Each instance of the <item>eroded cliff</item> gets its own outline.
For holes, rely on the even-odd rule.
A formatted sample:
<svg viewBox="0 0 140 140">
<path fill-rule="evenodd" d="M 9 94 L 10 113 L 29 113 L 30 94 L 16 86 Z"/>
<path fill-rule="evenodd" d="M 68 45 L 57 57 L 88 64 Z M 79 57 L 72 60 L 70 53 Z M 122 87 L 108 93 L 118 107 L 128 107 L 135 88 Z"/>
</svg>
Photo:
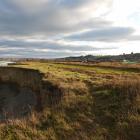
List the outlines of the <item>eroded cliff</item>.
<svg viewBox="0 0 140 140">
<path fill-rule="evenodd" d="M 24 116 L 30 113 L 32 109 L 39 110 L 41 110 L 41 100 L 42 94 L 41 96 L 42 84 L 42 80 L 43 74 L 36 70 L 19 68 L 11 67 L 0 67 L 0 119 L 15 118 L 23 117 Z"/>
</svg>

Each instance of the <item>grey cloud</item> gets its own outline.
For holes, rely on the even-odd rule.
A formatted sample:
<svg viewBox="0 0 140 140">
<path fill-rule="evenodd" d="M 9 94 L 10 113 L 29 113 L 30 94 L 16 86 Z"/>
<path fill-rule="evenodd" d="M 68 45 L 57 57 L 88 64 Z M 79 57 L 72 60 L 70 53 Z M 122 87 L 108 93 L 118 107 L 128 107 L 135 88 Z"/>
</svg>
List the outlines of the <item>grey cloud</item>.
<svg viewBox="0 0 140 140">
<path fill-rule="evenodd" d="M 140 39 L 140 35 L 131 35 L 133 36 L 129 36 L 128 39 L 128 40 L 132 41 L 130 40 L 135 41 L 139 41 Z"/>
<path fill-rule="evenodd" d="M 104 28 L 92 30 L 80 33 L 74 34 L 71 35 L 66 37 L 66 39 L 75 40 L 93 41 L 97 41 L 112 42 L 124 40 L 135 40 L 133 39 L 137 40 L 138 38 L 134 35 L 132 34 L 136 31 L 132 28 L 128 27 L 107 27 L 109 28 Z"/>
<path fill-rule="evenodd" d="M 59 50 L 54 52 L 52 51 L 45 52 L 39 51 L 37 51 L 33 49 L 27 49 L 25 48 L 21 50 L 17 49 L 18 50 L 14 49 L 16 50 L 7 50 L 9 49 L 2 51 L 0 51 L 0 57 L 15 57 L 13 56 L 20 58 L 52 58 L 61 57 L 65 57 L 71 55 L 81 55 L 81 53 L 79 52 L 73 52 L 75 53 L 71 52 L 61 51 Z"/>
<path fill-rule="evenodd" d="M 0 40 L 0 56 L 7 56 L 7 55 L 11 56 L 18 55 L 18 57 L 46 57 L 44 58 L 60 57 L 72 55 L 83 55 L 81 54 L 89 51 L 92 52 L 94 51 L 116 49 L 114 46 L 110 47 L 105 47 L 99 48 L 95 46 L 83 45 L 65 45 L 60 43 L 52 42 L 36 42 L 38 41 L 32 42 L 28 42 L 24 40 L 13 40 L 15 41 L 7 40 Z"/>
<path fill-rule="evenodd" d="M 76 8 L 77 10 L 77 8 L 85 5 L 86 4 L 92 3 L 90 4 L 94 3 L 94 5 L 97 1 L 98 3 L 102 1 L 103 0 L 85 0 L 87 1 L 83 0 L 59 0 L 58 4 L 62 7 L 69 8 Z"/>
<path fill-rule="evenodd" d="M 85 8 L 87 4 L 90 3 L 93 5 L 93 11 L 97 9 L 94 9 L 94 5 L 98 5 L 95 3 L 103 3 L 108 2 L 111 0 L 106 0 L 103 2 L 100 0 L 86 0 L 88 1 L 82 0 L 69 1 L 67 0 L 46 0 L 46 3 L 43 3 L 43 0 L 40 1 L 41 4 L 33 0 L 28 1 L 26 0 L 6 0 L 4 1 L 0 1 L 0 22 L 0 34 L 3 35 L 26 35 L 44 35 L 46 36 L 60 34 L 69 33 L 77 31 L 86 29 L 94 26 L 95 28 L 107 25 L 107 22 L 103 20 L 99 19 L 94 21 L 94 18 L 88 17 L 89 13 L 77 11 L 77 9 L 80 9 L 84 4 Z M 70 9 L 67 7 L 71 7 L 71 8 L 75 7 L 74 9 Z M 34 10 L 34 12 L 31 11 Z"/>
<path fill-rule="evenodd" d="M 1 49 L 4 45 L 5 50 L 7 50 L 7 48 L 18 48 L 16 49 L 20 51 L 22 49 L 31 50 L 36 49 L 40 50 L 43 49 L 41 50 L 45 49 L 62 51 L 67 51 L 65 50 L 70 51 L 76 52 L 80 51 L 78 52 L 83 51 L 91 51 L 105 49 L 113 49 L 111 48 L 105 47 L 99 48 L 95 46 L 89 46 L 87 42 L 87 45 L 71 45 L 69 44 L 65 45 L 60 43 L 54 42 L 45 42 L 47 41 L 43 42 L 44 41 L 40 42 L 41 41 L 37 42 L 28 42 L 24 40 L 13 40 L 15 41 L 7 40 L 0 40 L 0 47 Z"/>
</svg>

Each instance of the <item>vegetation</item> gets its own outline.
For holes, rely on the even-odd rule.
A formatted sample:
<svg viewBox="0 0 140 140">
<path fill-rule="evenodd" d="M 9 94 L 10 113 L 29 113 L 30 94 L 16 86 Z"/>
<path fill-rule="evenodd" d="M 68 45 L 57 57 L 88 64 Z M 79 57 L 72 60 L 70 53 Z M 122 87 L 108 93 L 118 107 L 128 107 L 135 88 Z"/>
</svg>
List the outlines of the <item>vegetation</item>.
<svg viewBox="0 0 140 140">
<path fill-rule="evenodd" d="M 140 53 L 133 53 L 133 52 L 130 54 L 116 55 L 96 56 L 90 55 L 75 57 L 69 57 L 58 59 L 56 60 L 65 61 L 71 62 L 71 61 L 75 62 L 78 61 L 82 62 L 80 61 L 93 62 L 101 62 L 116 61 L 125 61 L 127 63 L 131 63 L 140 62 Z"/>
<path fill-rule="evenodd" d="M 40 72 L 44 73 L 43 82 L 47 83 L 48 87 L 43 87 L 48 90 L 48 93 L 43 96 L 43 112 L 37 112 L 33 111 L 30 117 L 17 120 L 8 120 L 0 125 L 0 139 L 3 140 L 139 140 L 140 134 L 139 135 L 140 129 L 140 71 L 133 69 L 128 69 L 131 67 L 135 68 L 139 68 L 139 64 L 133 66 L 129 65 L 129 67 L 122 64 L 113 63 L 107 65 L 112 67 L 100 67 L 104 64 L 96 64 L 96 66 L 92 66 L 79 64 L 60 63 L 48 62 L 23 62 L 13 67 L 21 67 L 40 70 Z M 119 69 L 116 67 L 122 67 Z"/>
</svg>

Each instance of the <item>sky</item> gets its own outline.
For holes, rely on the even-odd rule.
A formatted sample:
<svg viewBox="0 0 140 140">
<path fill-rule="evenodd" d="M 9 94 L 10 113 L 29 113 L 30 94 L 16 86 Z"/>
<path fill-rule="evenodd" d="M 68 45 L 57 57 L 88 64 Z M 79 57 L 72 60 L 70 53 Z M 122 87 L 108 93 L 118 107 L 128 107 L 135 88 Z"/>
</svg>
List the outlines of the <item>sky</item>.
<svg viewBox="0 0 140 140">
<path fill-rule="evenodd" d="M 134 52 L 135 53 L 140 53 L 140 0 L 0 0 L 0 57 L 6 57 L 29 58 L 58 58 L 72 56 L 89 55 L 115 55 Z"/>
</svg>

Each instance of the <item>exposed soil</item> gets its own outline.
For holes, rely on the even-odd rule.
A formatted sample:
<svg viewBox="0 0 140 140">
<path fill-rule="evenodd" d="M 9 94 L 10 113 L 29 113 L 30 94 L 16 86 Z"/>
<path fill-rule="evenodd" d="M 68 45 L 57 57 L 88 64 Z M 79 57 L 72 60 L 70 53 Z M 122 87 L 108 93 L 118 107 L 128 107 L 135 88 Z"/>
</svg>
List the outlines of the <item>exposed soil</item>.
<svg viewBox="0 0 140 140">
<path fill-rule="evenodd" d="M 0 120 L 14 119 L 23 117 L 29 115 L 32 110 L 37 110 L 37 111 L 41 110 L 41 91 L 42 75 L 39 71 L 30 69 L 19 68 L 9 67 L 0 67 Z"/>
<path fill-rule="evenodd" d="M 53 106 L 61 101 L 62 97 L 63 97 L 63 93 L 60 87 L 46 80 L 44 82 L 43 78 L 43 74 L 39 72 L 41 71 L 30 69 L 12 67 L 0 67 L 0 121 L 10 119 L 19 119 L 27 116 L 30 115 L 32 110 L 39 112 L 43 110 L 44 106 L 43 105 L 47 104 L 51 106 Z"/>
<path fill-rule="evenodd" d="M 0 83 L 0 118 L 1 120 L 10 119 L 18 118 L 23 117 L 29 114 L 31 114 L 30 113 L 32 109 L 36 104 L 36 100 L 35 93 L 29 88 L 23 87 L 25 88 L 18 87 L 18 85 L 11 83 Z"/>
</svg>

